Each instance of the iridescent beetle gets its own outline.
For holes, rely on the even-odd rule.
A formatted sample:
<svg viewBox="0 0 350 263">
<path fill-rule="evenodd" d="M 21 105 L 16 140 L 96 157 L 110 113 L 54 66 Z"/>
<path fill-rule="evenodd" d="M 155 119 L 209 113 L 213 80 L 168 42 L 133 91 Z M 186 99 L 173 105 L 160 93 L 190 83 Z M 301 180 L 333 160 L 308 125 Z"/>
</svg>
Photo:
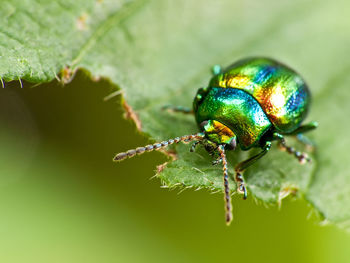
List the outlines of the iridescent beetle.
<svg viewBox="0 0 350 263">
<path fill-rule="evenodd" d="M 234 150 L 238 144 L 242 150 L 248 150 L 254 147 L 262 148 L 261 152 L 235 166 L 235 178 L 237 185 L 237 191 L 243 194 L 243 198 L 246 199 L 247 193 L 242 174 L 243 171 L 263 156 L 270 150 L 272 141 L 279 141 L 280 147 L 296 157 L 301 164 L 310 160 L 307 154 L 297 151 L 292 147 L 287 146 L 284 137 L 286 135 L 296 135 L 301 142 L 308 143 L 308 139 L 301 134 L 317 128 L 317 122 L 312 122 L 305 125 L 301 125 L 307 114 L 310 103 L 310 93 L 304 80 L 294 71 L 288 67 L 274 60 L 267 58 L 247 58 L 239 61 L 223 70 L 218 66 L 213 67 L 214 75 L 210 81 L 208 87 L 199 89 L 194 99 L 193 110 L 182 107 L 175 107 L 171 106 L 165 107 L 178 112 L 193 113 L 199 128 L 201 132 L 191 135 L 187 135 L 120 153 L 115 156 L 114 160 L 118 161 L 149 151 L 161 149 L 175 143 L 194 141 L 191 151 L 195 149 L 196 145 L 203 144 L 208 153 L 215 154 L 218 158 L 212 163 L 216 164 L 222 162 L 223 167 L 226 219 L 227 224 L 231 223 L 232 217 L 229 183 L 225 150 Z"/>
</svg>

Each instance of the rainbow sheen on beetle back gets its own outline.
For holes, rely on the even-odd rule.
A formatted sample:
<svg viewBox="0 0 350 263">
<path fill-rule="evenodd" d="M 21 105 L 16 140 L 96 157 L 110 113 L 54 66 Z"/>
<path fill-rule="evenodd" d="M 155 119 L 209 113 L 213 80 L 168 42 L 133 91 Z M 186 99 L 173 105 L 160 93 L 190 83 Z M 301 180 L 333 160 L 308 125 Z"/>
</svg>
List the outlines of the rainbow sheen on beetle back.
<svg viewBox="0 0 350 263">
<path fill-rule="evenodd" d="M 274 60 L 265 58 L 249 58 L 237 62 L 230 66 L 221 73 L 213 77 L 209 83 L 209 87 L 231 88 L 243 90 L 253 96 L 259 103 L 271 122 L 278 131 L 282 133 L 289 133 L 295 130 L 305 118 L 310 104 L 310 93 L 305 82 L 295 71 L 284 65 Z"/>
</svg>

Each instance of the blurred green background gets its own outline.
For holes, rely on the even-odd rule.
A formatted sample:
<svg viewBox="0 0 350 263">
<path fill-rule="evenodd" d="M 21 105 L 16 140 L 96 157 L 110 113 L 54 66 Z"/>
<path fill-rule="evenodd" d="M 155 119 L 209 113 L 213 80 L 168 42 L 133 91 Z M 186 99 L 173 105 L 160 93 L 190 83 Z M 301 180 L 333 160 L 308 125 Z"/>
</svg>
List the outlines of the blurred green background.
<svg viewBox="0 0 350 263">
<path fill-rule="evenodd" d="M 154 152 L 116 164 L 112 162 L 112 157 L 117 152 L 148 143 L 147 139 L 138 133 L 133 123 L 124 119 L 119 96 L 104 103 L 103 98 L 111 93 L 113 89 L 107 81 L 94 82 L 81 71 L 70 84 L 63 86 L 55 82 L 34 87 L 26 82 L 22 90 L 18 82 L 8 83 L 5 89 L 0 90 L 1 153 L 0 164 L 0 262 L 225 262 L 349 262 L 350 235 L 332 226 L 320 226 L 320 221 L 304 201 L 285 200 L 281 209 L 256 204 L 250 197 L 246 202 L 235 196 L 233 201 L 234 220 L 230 228 L 224 224 L 222 194 L 211 194 L 206 191 L 187 190 L 179 194 L 179 190 L 161 189 L 159 179 L 150 180 L 156 166 L 167 160 L 162 154 Z"/>
</svg>

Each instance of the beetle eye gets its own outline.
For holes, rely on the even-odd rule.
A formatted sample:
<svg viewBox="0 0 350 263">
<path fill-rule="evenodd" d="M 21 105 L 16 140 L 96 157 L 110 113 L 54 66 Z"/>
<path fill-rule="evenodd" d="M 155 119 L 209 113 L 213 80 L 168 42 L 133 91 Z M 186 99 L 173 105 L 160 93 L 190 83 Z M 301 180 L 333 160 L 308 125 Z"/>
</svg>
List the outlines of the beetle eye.
<svg viewBox="0 0 350 263">
<path fill-rule="evenodd" d="M 200 127 L 203 128 L 208 124 L 208 121 L 202 121 L 204 122 L 200 123 Z"/>
<path fill-rule="evenodd" d="M 237 143 L 236 138 L 232 138 L 232 139 L 228 145 L 228 148 L 231 150 L 235 150 L 235 149 L 237 145 Z"/>
</svg>

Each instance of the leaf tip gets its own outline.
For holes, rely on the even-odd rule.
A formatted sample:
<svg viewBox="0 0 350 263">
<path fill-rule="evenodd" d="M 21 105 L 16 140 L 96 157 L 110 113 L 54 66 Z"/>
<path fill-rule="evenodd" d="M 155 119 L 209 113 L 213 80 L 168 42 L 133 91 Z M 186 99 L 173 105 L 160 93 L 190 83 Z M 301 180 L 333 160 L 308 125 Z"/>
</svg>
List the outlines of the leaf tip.
<svg viewBox="0 0 350 263">
<path fill-rule="evenodd" d="M 66 66 L 61 70 L 60 75 L 60 77 L 56 75 L 56 79 L 62 84 L 66 84 L 70 83 L 73 79 L 77 71 L 76 69 L 72 70 L 72 68 L 68 66 Z"/>
<path fill-rule="evenodd" d="M 294 185 L 290 184 L 283 187 L 282 188 L 279 192 L 278 197 L 277 203 L 280 208 L 281 206 L 283 198 L 284 199 L 290 195 L 291 195 L 295 196 L 297 193 L 299 189 L 296 185 Z"/>
<path fill-rule="evenodd" d="M 122 105 L 126 112 L 125 113 L 125 117 L 126 119 L 130 119 L 134 121 L 136 125 L 138 131 L 141 131 L 142 127 L 141 121 L 140 120 L 138 116 L 129 104 L 124 100 Z"/>
<path fill-rule="evenodd" d="M 168 163 L 169 162 L 166 162 L 162 164 L 157 166 L 157 171 L 156 175 L 159 175 L 164 169 Z"/>
</svg>

